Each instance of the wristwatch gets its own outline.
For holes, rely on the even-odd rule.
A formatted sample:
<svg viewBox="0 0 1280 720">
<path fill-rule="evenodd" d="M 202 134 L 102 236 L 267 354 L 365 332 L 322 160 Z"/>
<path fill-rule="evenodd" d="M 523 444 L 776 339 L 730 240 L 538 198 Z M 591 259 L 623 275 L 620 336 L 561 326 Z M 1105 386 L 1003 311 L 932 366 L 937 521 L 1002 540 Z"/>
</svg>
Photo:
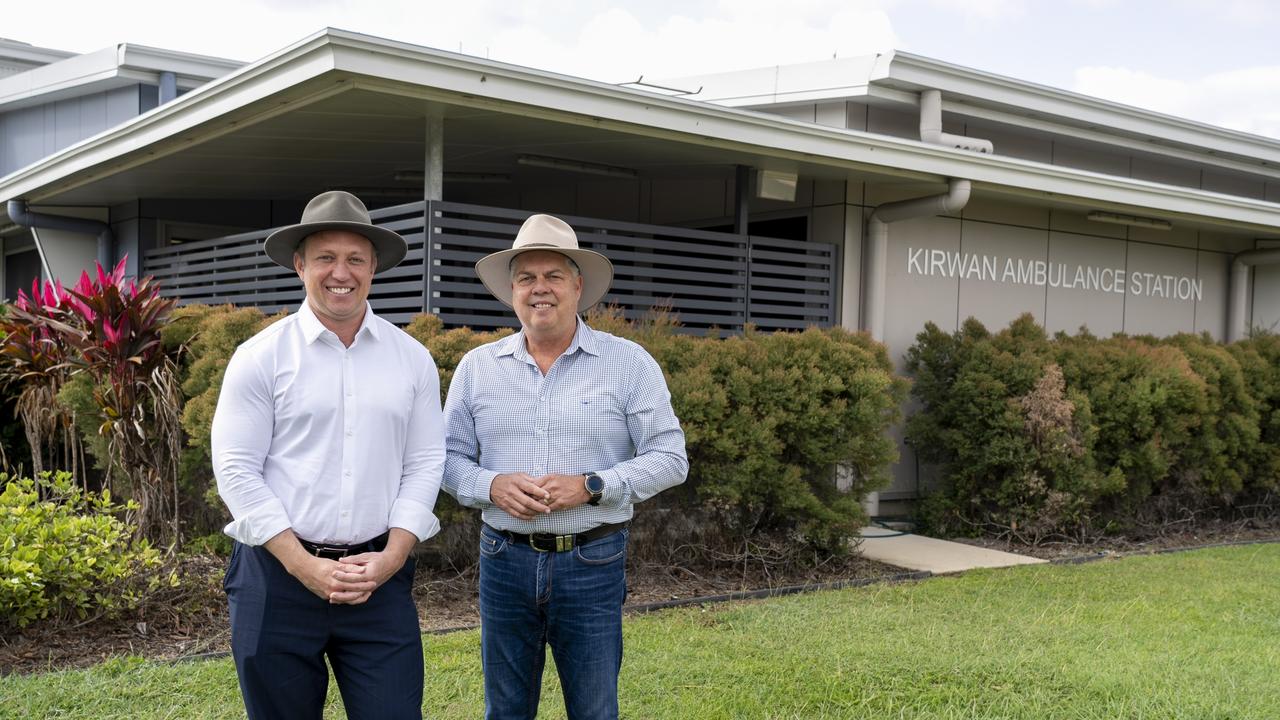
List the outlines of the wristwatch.
<svg viewBox="0 0 1280 720">
<path fill-rule="evenodd" d="M 588 504 L 596 507 L 600 502 L 602 498 L 604 490 L 604 481 L 599 475 L 594 472 L 585 473 L 584 486 L 590 497 Z"/>
</svg>

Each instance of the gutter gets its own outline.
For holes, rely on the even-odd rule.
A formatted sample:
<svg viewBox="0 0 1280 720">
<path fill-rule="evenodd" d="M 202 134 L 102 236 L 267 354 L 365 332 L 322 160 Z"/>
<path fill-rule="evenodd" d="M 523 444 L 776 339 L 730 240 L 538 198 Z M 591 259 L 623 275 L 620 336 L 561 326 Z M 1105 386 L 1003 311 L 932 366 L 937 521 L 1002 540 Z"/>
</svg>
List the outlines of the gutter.
<svg viewBox="0 0 1280 720">
<path fill-rule="evenodd" d="M 7 204 L 7 214 L 14 223 L 34 230 L 39 229 L 59 230 L 97 236 L 98 261 L 105 269 L 114 266 L 115 247 L 114 234 L 108 224 L 101 221 L 31 212 L 26 201 L 19 199 L 10 199 Z M 44 253 L 37 234 L 33 231 L 43 263 Z M 49 272 L 47 264 L 44 271 Z"/>
<path fill-rule="evenodd" d="M 1228 309 L 1227 338 L 1228 343 L 1235 342 L 1243 339 L 1247 336 L 1246 309 L 1249 304 L 1249 292 L 1252 286 L 1250 269 L 1254 266 L 1280 264 L 1280 248 L 1265 248 L 1245 251 L 1234 256 L 1231 269 Z"/>
</svg>

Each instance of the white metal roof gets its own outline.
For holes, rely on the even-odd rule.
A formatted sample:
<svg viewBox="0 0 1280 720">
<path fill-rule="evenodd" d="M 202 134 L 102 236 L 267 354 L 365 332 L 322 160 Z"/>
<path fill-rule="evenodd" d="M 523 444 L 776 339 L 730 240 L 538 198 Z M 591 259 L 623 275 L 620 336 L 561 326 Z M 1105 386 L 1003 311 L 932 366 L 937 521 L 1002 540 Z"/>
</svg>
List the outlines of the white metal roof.
<svg viewBox="0 0 1280 720">
<path fill-rule="evenodd" d="M 942 90 L 944 111 L 1187 159 L 1280 177 L 1280 140 L 1236 131 L 898 51 L 882 54 L 661 80 L 655 83 L 688 91 L 687 97 L 732 107 L 757 107 L 767 104 L 808 103 L 852 99 L 891 104 L 917 105 L 920 90 Z"/>
<path fill-rule="evenodd" d="M 136 119 L 88 139 L 0 180 L 0 200 L 23 197 L 34 202 L 89 201 L 94 194 L 106 201 L 111 192 L 146 197 L 151 188 L 173 187 L 174 175 L 147 171 L 160 167 L 179 173 L 184 157 L 221 142 L 230 150 L 247 129 L 275 124 L 280 138 L 305 134 L 306 109 L 330 104 L 339 112 L 342 98 L 358 91 L 398 104 L 410 114 L 425 114 L 428 107 L 446 108 L 449 113 L 490 113 L 515 127 L 525 119 L 581 128 L 584 134 L 603 133 L 619 143 L 657 142 L 707 153 L 728 153 L 747 162 L 788 162 L 834 174 L 866 172 L 928 181 L 954 177 L 973 179 L 976 191 L 1091 207 L 1119 207 L 1276 234 L 1280 229 L 1280 204 L 999 156 L 978 155 L 915 141 L 794 121 L 767 114 L 590 81 L 328 28 L 191 92 Z M 222 182 L 254 182 L 244 170 Z M 385 135 L 384 143 L 414 138 Z M 408 126 L 420 141 L 423 128 Z"/>
<path fill-rule="evenodd" d="M 8 41 L 0 41 L 0 58 L 11 57 L 15 59 L 29 58 L 34 63 L 39 60 L 38 67 L 0 78 L 0 112 L 139 83 L 158 84 L 160 72 L 174 72 L 179 89 L 190 90 L 243 66 L 242 62 L 125 43 L 80 55 L 22 45 Z"/>
</svg>

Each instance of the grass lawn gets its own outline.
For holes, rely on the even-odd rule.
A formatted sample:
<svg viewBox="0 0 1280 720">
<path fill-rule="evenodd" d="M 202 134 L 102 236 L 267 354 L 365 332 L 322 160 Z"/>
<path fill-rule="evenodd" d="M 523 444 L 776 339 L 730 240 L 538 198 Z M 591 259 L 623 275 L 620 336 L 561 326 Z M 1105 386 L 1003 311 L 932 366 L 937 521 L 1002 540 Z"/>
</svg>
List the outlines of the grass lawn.
<svg viewBox="0 0 1280 720">
<path fill-rule="evenodd" d="M 626 620 L 626 654 L 621 684 L 622 714 L 628 718 L 1093 718 L 1280 719 L 1280 543 L 1111 560 L 1076 566 L 1026 566 L 892 586 L 879 586 L 704 608 L 685 608 Z M 123 658 L 89 670 L 0 679 L 0 718 L 231 718 L 244 716 L 230 660 L 164 665 Z M 476 631 L 426 638 L 426 714 L 432 718 L 479 718 L 483 712 Z M 554 673 L 549 667 L 541 718 L 564 717 Z M 334 690 L 328 716 L 343 717 Z"/>
</svg>

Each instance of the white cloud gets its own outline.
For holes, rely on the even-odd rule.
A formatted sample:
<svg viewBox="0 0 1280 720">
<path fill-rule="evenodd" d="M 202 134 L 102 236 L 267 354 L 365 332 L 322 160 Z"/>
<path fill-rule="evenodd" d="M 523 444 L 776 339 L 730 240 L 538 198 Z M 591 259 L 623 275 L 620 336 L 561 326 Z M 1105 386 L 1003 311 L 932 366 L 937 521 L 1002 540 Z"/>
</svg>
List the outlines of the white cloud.
<svg viewBox="0 0 1280 720">
<path fill-rule="evenodd" d="M 1077 92 L 1179 117 L 1191 119 L 1227 128 L 1280 139 L 1280 65 L 1245 68 L 1211 74 L 1197 79 L 1185 80 L 1158 77 L 1151 74 L 1122 67 L 1084 67 L 1076 71 L 1073 89 Z"/>
</svg>

